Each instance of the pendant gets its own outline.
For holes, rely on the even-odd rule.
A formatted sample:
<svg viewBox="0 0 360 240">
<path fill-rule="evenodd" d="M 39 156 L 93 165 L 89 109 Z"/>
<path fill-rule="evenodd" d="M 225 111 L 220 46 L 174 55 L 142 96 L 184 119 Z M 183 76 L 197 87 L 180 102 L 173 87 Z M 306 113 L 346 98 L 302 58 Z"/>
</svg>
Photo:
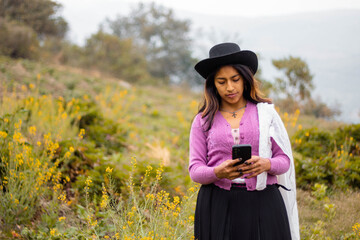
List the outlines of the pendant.
<svg viewBox="0 0 360 240">
<path fill-rule="evenodd" d="M 233 112 L 232 115 L 235 119 L 237 115 L 236 116 L 236 112 Z"/>
</svg>

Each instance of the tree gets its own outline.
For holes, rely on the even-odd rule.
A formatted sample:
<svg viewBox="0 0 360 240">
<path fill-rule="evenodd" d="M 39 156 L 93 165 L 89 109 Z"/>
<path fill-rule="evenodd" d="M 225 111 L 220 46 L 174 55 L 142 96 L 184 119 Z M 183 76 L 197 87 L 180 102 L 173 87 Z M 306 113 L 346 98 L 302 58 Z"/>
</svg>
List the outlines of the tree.
<svg viewBox="0 0 360 240">
<path fill-rule="evenodd" d="M 100 30 L 87 39 L 84 51 L 85 67 L 92 67 L 111 74 L 117 77 L 125 79 L 130 82 L 134 82 L 149 78 L 146 68 L 146 61 L 141 53 L 134 47 L 131 39 L 122 40 L 113 35 L 105 33 Z"/>
<path fill-rule="evenodd" d="M 32 28 L 38 35 L 40 39 L 47 35 L 55 36 L 60 38 L 64 37 L 68 29 L 67 22 L 61 17 L 55 15 L 61 7 L 61 5 L 51 0 L 0 0 L 0 16 L 6 20 L 16 21 L 20 23 L 28 26 Z"/>
<path fill-rule="evenodd" d="M 338 104 L 332 107 L 327 106 L 321 99 L 320 97 L 317 97 L 316 100 L 310 99 L 308 99 L 304 105 L 303 109 L 303 113 L 308 115 L 312 115 L 318 118 L 332 119 L 333 118 L 341 115 L 341 110 L 337 107 L 335 107 L 341 105 L 339 104 Z"/>
<path fill-rule="evenodd" d="M 11 21 L 7 21 L 0 17 L 0 54 L 6 55 L 15 58 L 37 58 L 37 52 L 39 44 L 37 39 L 36 34 L 33 29 L 17 22 Z"/>
<path fill-rule="evenodd" d="M 148 62 L 148 70 L 153 77 L 160 78 L 167 82 L 171 80 L 174 82 L 191 81 L 194 77 L 193 65 L 197 62 L 191 55 L 191 40 L 189 36 L 189 28 L 190 24 L 188 21 L 177 20 L 174 16 L 172 10 L 153 4 L 146 5 L 141 3 L 136 8 L 132 10 L 128 17 L 123 16 L 119 16 L 114 20 L 107 20 L 107 24 L 111 30 L 113 34 L 122 39 L 132 39 L 136 45 L 140 47 L 144 53 Z"/>
<path fill-rule="evenodd" d="M 272 63 L 277 69 L 281 71 L 285 74 L 285 78 L 276 78 L 275 87 L 278 92 L 286 94 L 287 98 L 295 99 L 295 101 L 302 102 L 303 100 L 311 98 L 311 92 L 313 89 L 313 85 L 312 81 L 313 77 L 310 72 L 309 68 L 306 62 L 299 58 L 295 57 L 289 56 L 290 57 L 277 60 L 273 60 Z"/>
</svg>

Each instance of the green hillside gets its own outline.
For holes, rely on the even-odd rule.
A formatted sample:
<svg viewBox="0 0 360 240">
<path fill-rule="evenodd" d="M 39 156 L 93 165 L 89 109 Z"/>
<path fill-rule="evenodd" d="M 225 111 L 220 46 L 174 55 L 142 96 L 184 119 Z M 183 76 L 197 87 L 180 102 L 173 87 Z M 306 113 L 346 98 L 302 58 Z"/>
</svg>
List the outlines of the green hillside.
<svg viewBox="0 0 360 240">
<path fill-rule="evenodd" d="M 202 96 L 184 88 L 158 85 L 134 85 L 122 80 L 107 76 L 99 72 L 25 60 L 15 60 L 0 56 L 0 157 L 0 238 L 45 239 L 191 239 L 193 228 L 193 215 L 198 185 L 191 182 L 188 173 L 188 139 L 191 121 L 197 111 Z M 300 112 L 287 113 L 278 110 L 291 136 L 297 170 L 298 198 L 302 239 L 357 239 L 360 233 L 360 206 L 355 199 L 359 199 L 360 173 L 359 143 L 360 139 L 360 126 L 322 120 L 307 116 L 302 116 Z"/>
</svg>

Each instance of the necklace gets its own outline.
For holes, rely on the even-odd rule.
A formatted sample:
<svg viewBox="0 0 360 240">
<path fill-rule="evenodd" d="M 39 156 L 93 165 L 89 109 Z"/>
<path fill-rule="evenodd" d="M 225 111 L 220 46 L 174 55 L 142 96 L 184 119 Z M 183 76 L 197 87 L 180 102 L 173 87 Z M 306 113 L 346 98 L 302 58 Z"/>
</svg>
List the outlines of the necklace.
<svg viewBox="0 0 360 240">
<path fill-rule="evenodd" d="M 237 116 L 237 114 L 236 113 L 245 108 L 246 108 L 247 105 L 245 104 L 246 105 L 240 108 L 235 111 L 228 111 L 221 109 L 220 110 L 220 111 L 227 112 L 232 114 L 232 117 L 236 118 Z"/>
</svg>

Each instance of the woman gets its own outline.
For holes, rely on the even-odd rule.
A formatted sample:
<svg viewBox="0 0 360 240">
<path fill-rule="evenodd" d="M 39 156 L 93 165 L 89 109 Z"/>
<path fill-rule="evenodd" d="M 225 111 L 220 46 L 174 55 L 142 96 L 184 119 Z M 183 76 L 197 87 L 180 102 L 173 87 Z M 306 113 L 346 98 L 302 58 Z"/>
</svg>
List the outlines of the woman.
<svg viewBox="0 0 360 240">
<path fill-rule="evenodd" d="M 256 80 L 253 76 L 257 70 L 258 63 L 256 54 L 251 51 L 242 51 L 236 43 L 222 43 L 210 48 L 209 57 L 196 64 L 195 69 L 202 77 L 206 79 L 203 105 L 193 120 L 190 135 L 190 154 L 189 173 L 193 181 L 202 184 L 198 194 L 195 216 L 195 238 L 203 240 L 210 239 L 226 239 L 263 240 L 300 239 L 296 198 L 296 191 L 293 160 L 290 143 L 285 127 L 270 100 L 262 97 Z M 232 148 L 233 144 L 251 144 L 252 157 L 238 166 L 240 159 L 232 159 Z"/>
</svg>

